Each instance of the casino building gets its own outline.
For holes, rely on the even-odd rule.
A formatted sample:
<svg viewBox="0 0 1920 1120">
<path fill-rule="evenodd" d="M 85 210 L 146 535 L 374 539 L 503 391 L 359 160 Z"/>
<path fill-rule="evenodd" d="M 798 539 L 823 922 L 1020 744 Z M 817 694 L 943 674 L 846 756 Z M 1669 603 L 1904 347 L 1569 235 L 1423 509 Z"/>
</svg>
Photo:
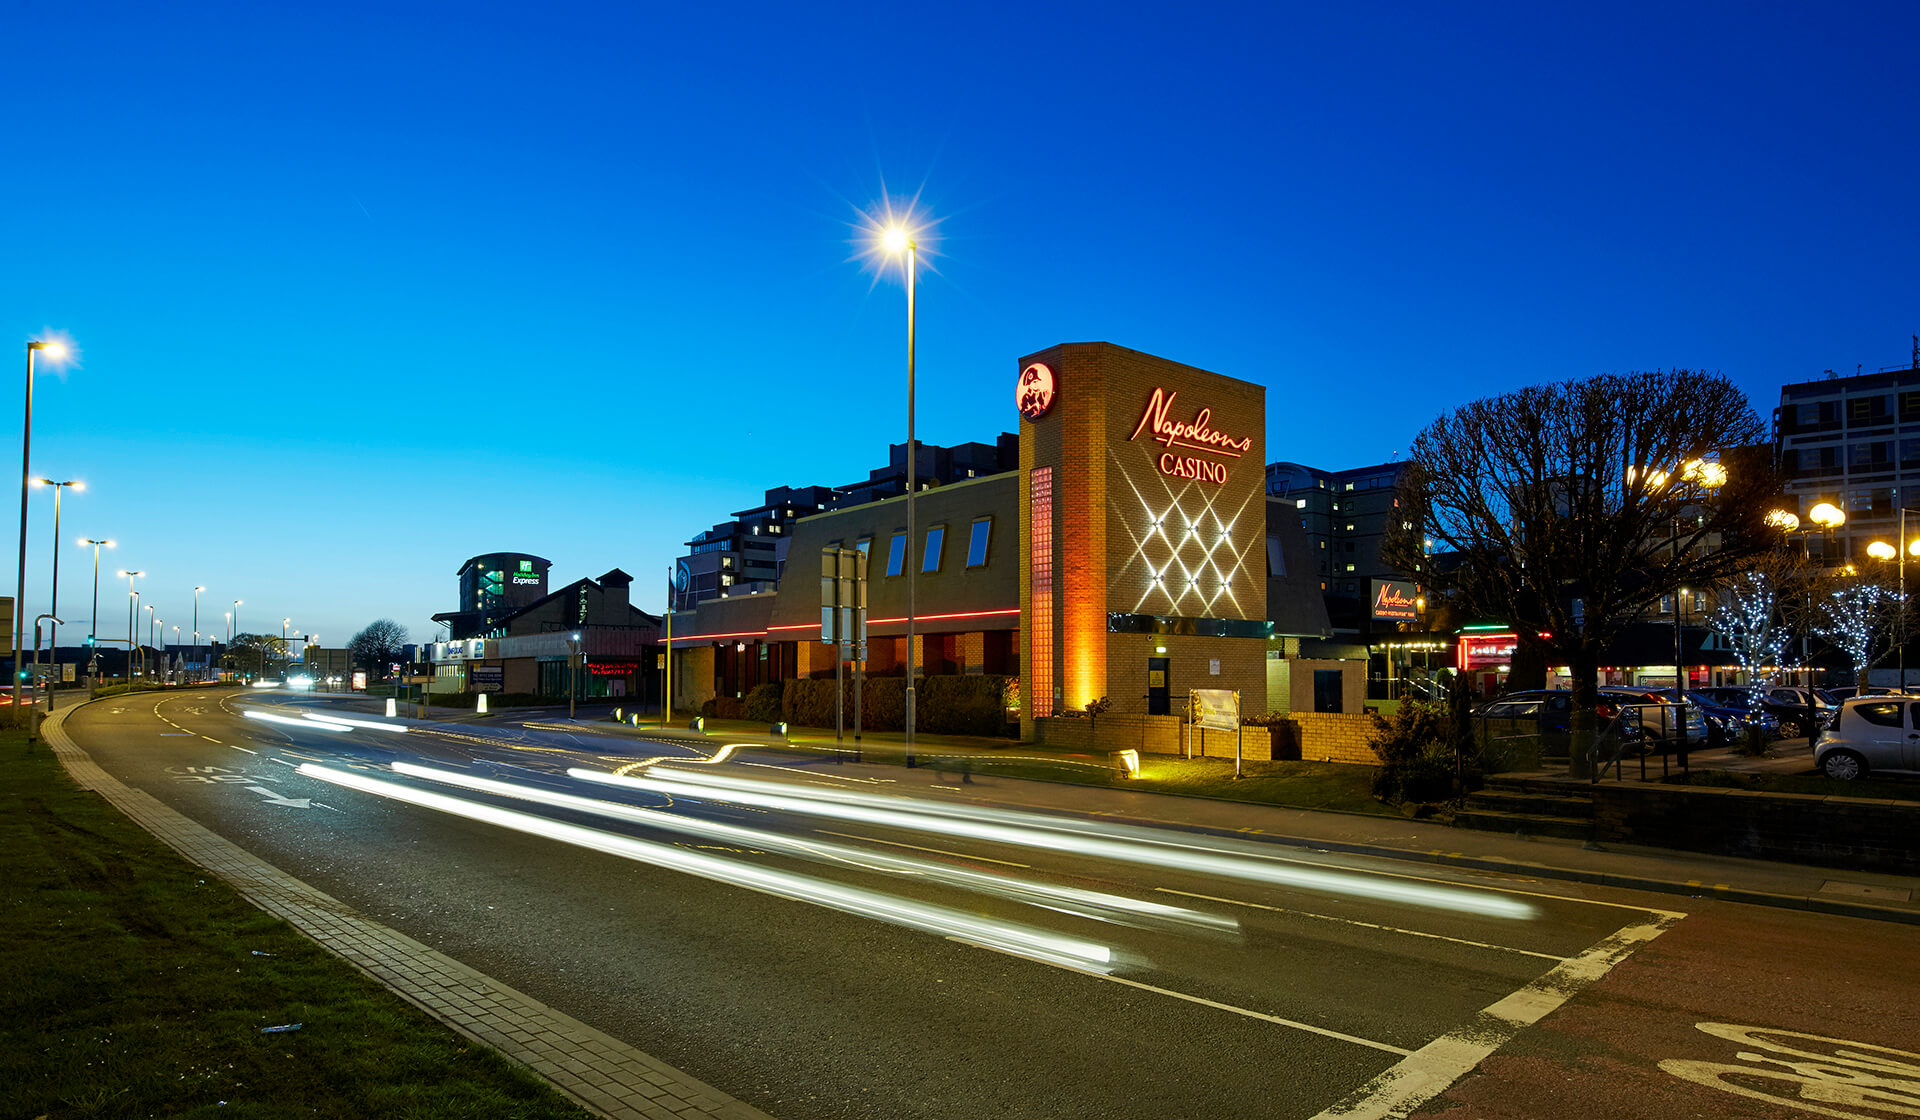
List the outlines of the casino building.
<svg viewBox="0 0 1920 1120">
<path fill-rule="evenodd" d="M 1266 493 L 1265 387 L 1108 343 L 1068 343 L 1025 356 L 1014 369 L 1019 469 L 937 485 L 915 478 L 915 541 L 906 540 L 905 495 L 798 517 L 787 527 L 789 574 L 775 588 L 708 600 L 672 616 L 675 704 L 692 708 L 715 696 L 742 696 L 758 683 L 833 673 L 834 650 L 820 641 L 821 591 L 816 558 L 826 548 L 856 548 L 868 556 L 868 675 L 899 674 L 906 663 L 906 572 L 916 573 L 915 663 L 923 674 L 1003 673 L 1020 677 L 1022 736 L 1046 738 L 1046 721 L 1104 697 L 1111 702 L 1110 716 L 1172 728 L 1189 689 L 1236 689 L 1248 714 L 1276 708 L 1361 711 L 1365 664 L 1301 661 L 1300 640 L 1325 638 L 1331 628 L 1297 508 Z"/>
</svg>

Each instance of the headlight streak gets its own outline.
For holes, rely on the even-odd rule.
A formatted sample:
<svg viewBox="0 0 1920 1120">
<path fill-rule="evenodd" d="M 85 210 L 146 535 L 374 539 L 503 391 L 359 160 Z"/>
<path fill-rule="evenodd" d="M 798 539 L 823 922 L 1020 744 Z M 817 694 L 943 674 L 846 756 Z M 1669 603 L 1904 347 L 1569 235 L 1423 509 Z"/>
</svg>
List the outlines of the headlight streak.
<svg viewBox="0 0 1920 1120">
<path fill-rule="evenodd" d="M 404 725 L 315 713 L 303 713 L 303 718 L 309 721 L 337 724 L 348 726 L 403 733 L 410 730 Z"/>
<path fill-rule="evenodd" d="M 659 756 L 625 763 L 615 769 L 614 773 L 624 775 L 636 769 L 642 769 L 650 767 L 657 763 L 673 762 L 691 765 L 717 765 L 726 762 L 737 748 L 755 746 L 750 743 L 731 743 L 723 745 L 713 756 Z"/>
<path fill-rule="evenodd" d="M 947 937 L 965 938 L 1049 963 L 1105 974 L 1119 965 L 1109 947 L 1031 927 L 996 922 L 944 907 L 897 898 L 866 890 L 557 821 L 317 765 L 303 763 L 298 773 L 343 787 L 656 866 L 797 901 L 806 902 Z"/>
<path fill-rule="evenodd" d="M 963 869 L 936 862 L 872 852 L 848 845 L 802 839 L 781 834 L 574 795 L 403 762 L 391 763 L 397 773 L 475 790 L 722 841 L 754 849 L 843 864 L 878 873 L 912 876 L 1098 921 L 1160 929 L 1196 929 L 1215 934 L 1238 935 L 1240 927 L 1236 919 L 1159 902 Z"/>
<path fill-rule="evenodd" d="M 337 733 L 345 733 L 351 731 L 351 727 L 279 715 L 253 709 L 243 709 L 241 714 L 246 718 L 294 726 L 312 730 L 319 730 Z"/>
<path fill-rule="evenodd" d="M 804 786 L 786 786 L 769 793 L 769 783 L 702 772 L 659 770 L 654 777 L 635 778 L 582 769 L 569 769 L 570 777 L 620 786 L 765 807 L 800 813 L 1083 855 L 1221 877 L 1502 918 L 1531 919 L 1538 915 L 1533 905 L 1507 896 L 1461 888 L 1434 887 L 1348 872 L 1307 868 L 1252 854 L 1231 853 L 1186 840 L 1093 823 L 1045 818 L 1034 814 Z"/>
</svg>

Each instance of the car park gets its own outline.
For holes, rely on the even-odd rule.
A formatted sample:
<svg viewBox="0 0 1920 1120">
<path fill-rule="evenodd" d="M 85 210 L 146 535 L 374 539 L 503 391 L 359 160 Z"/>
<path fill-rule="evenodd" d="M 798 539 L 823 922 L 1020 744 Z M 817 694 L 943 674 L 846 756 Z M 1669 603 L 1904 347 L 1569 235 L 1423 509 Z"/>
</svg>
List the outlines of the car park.
<svg viewBox="0 0 1920 1120">
<path fill-rule="evenodd" d="M 1596 690 L 1596 715 L 1602 736 L 1616 734 L 1627 743 L 1624 753 L 1663 752 L 1680 740 L 1697 749 L 1708 741 L 1708 725 L 1701 712 L 1662 697 L 1650 690 L 1610 686 Z M 1568 690 L 1527 690 L 1505 694 L 1476 709 L 1475 716 L 1489 734 L 1519 734 L 1564 735 L 1570 731 L 1572 693 Z"/>
<path fill-rule="evenodd" d="M 1832 726 L 1817 745 L 1816 767 L 1829 778 L 1851 780 L 1882 773 L 1920 774 L 1920 725 L 1916 725 L 1916 709 L 1920 709 L 1920 700 L 1905 697 L 1869 696 L 1843 700 Z"/>
<path fill-rule="evenodd" d="M 1755 729 L 1768 739 L 1776 737 L 1780 734 L 1780 720 L 1766 710 L 1755 711 L 1750 707 L 1743 690 L 1741 695 L 1727 698 L 1728 702 L 1721 700 L 1704 689 L 1689 689 L 1684 694 L 1684 701 L 1695 708 L 1706 725 L 1707 741 L 1710 746 L 1729 746 L 1744 739 L 1749 729 Z M 1674 689 L 1660 689 L 1658 694 L 1667 699 L 1678 699 Z"/>
</svg>

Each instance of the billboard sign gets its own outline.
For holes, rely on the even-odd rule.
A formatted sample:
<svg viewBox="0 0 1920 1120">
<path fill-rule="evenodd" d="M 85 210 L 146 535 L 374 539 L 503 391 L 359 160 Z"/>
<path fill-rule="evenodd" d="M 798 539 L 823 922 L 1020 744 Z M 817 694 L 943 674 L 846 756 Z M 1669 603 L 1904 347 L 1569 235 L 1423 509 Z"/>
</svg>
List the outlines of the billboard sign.
<svg viewBox="0 0 1920 1120">
<path fill-rule="evenodd" d="M 1198 727 L 1229 731 L 1238 731 L 1240 725 L 1239 710 L 1239 692 L 1227 689 L 1195 689 L 1190 692 L 1194 724 Z"/>
<path fill-rule="evenodd" d="M 1371 618 L 1375 620 L 1404 621 L 1418 621 L 1417 587 L 1411 582 L 1373 579 Z"/>
<path fill-rule="evenodd" d="M 504 666 L 470 665 L 468 669 L 468 675 L 470 691 L 499 693 L 504 691 Z"/>
</svg>

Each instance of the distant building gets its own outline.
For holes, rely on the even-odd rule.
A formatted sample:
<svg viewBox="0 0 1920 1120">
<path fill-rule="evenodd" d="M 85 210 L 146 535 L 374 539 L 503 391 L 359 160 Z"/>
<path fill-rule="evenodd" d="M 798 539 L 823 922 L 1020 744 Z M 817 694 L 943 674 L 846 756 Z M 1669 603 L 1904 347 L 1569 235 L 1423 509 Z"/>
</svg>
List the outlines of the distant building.
<svg viewBox="0 0 1920 1120">
<path fill-rule="evenodd" d="M 1298 511 L 1334 633 L 1364 635 L 1372 622 L 1373 580 L 1404 581 L 1409 577 L 1384 563 L 1380 554 L 1387 531 L 1402 516 L 1396 492 L 1408 463 L 1392 462 L 1337 471 L 1326 471 L 1290 462 L 1277 462 L 1266 466 L 1266 490 L 1269 497 L 1292 503 Z"/>
<path fill-rule="evenodd" d="M 483 636 L 495 629 L 503 618 L 548 595 L 549 560 L 529 554 L 505 552 L 474 556 L 464 563 L 458 571 L 460 608 L 434 615 L 434 621 L 447 624 L 453 638 Z"/>
<path fill-rule="evenodd" d="M 1892 542 L 1898 534 L 1900 507 L 1920 508 L 1920 352 L 1918 348 L 1912 365 L 1841 377 L 1830 374 L 1823 379 L 1784 385 L 1772 419 L 1776 461 L 1783 475 L 1788 510 L 1799 516 L 1802 530 L 1809 527 L 1809 509 L 1824 501 L 1844 510 L 1847 522 L 1832 534 L 1813 532 L 1805 537 L 1810 556 L 1833 563 L 1866 562 L 1866 545 L 1877 539 Z M 1908 532 L 1914 535 L 1914 518 L 1909 518 Z"/>
<path fill-rule="evenodd" d="M 422 651 L 435 665 L 434 692 L 489 691 L 564 697 L 571 691 L 567 672 L 569 657 L 577 658 L 577 678 L 571 685 L 572 694 L 581 698 L 632 698 L 644 704 L 657 702 L 661 691 L 658 637 L 659 619 L 629 604 L 631 577 L 617 567 L 596 579 L 579 579 L 494 620 L 486 633 L 434 643 Z"/>
</svg>

